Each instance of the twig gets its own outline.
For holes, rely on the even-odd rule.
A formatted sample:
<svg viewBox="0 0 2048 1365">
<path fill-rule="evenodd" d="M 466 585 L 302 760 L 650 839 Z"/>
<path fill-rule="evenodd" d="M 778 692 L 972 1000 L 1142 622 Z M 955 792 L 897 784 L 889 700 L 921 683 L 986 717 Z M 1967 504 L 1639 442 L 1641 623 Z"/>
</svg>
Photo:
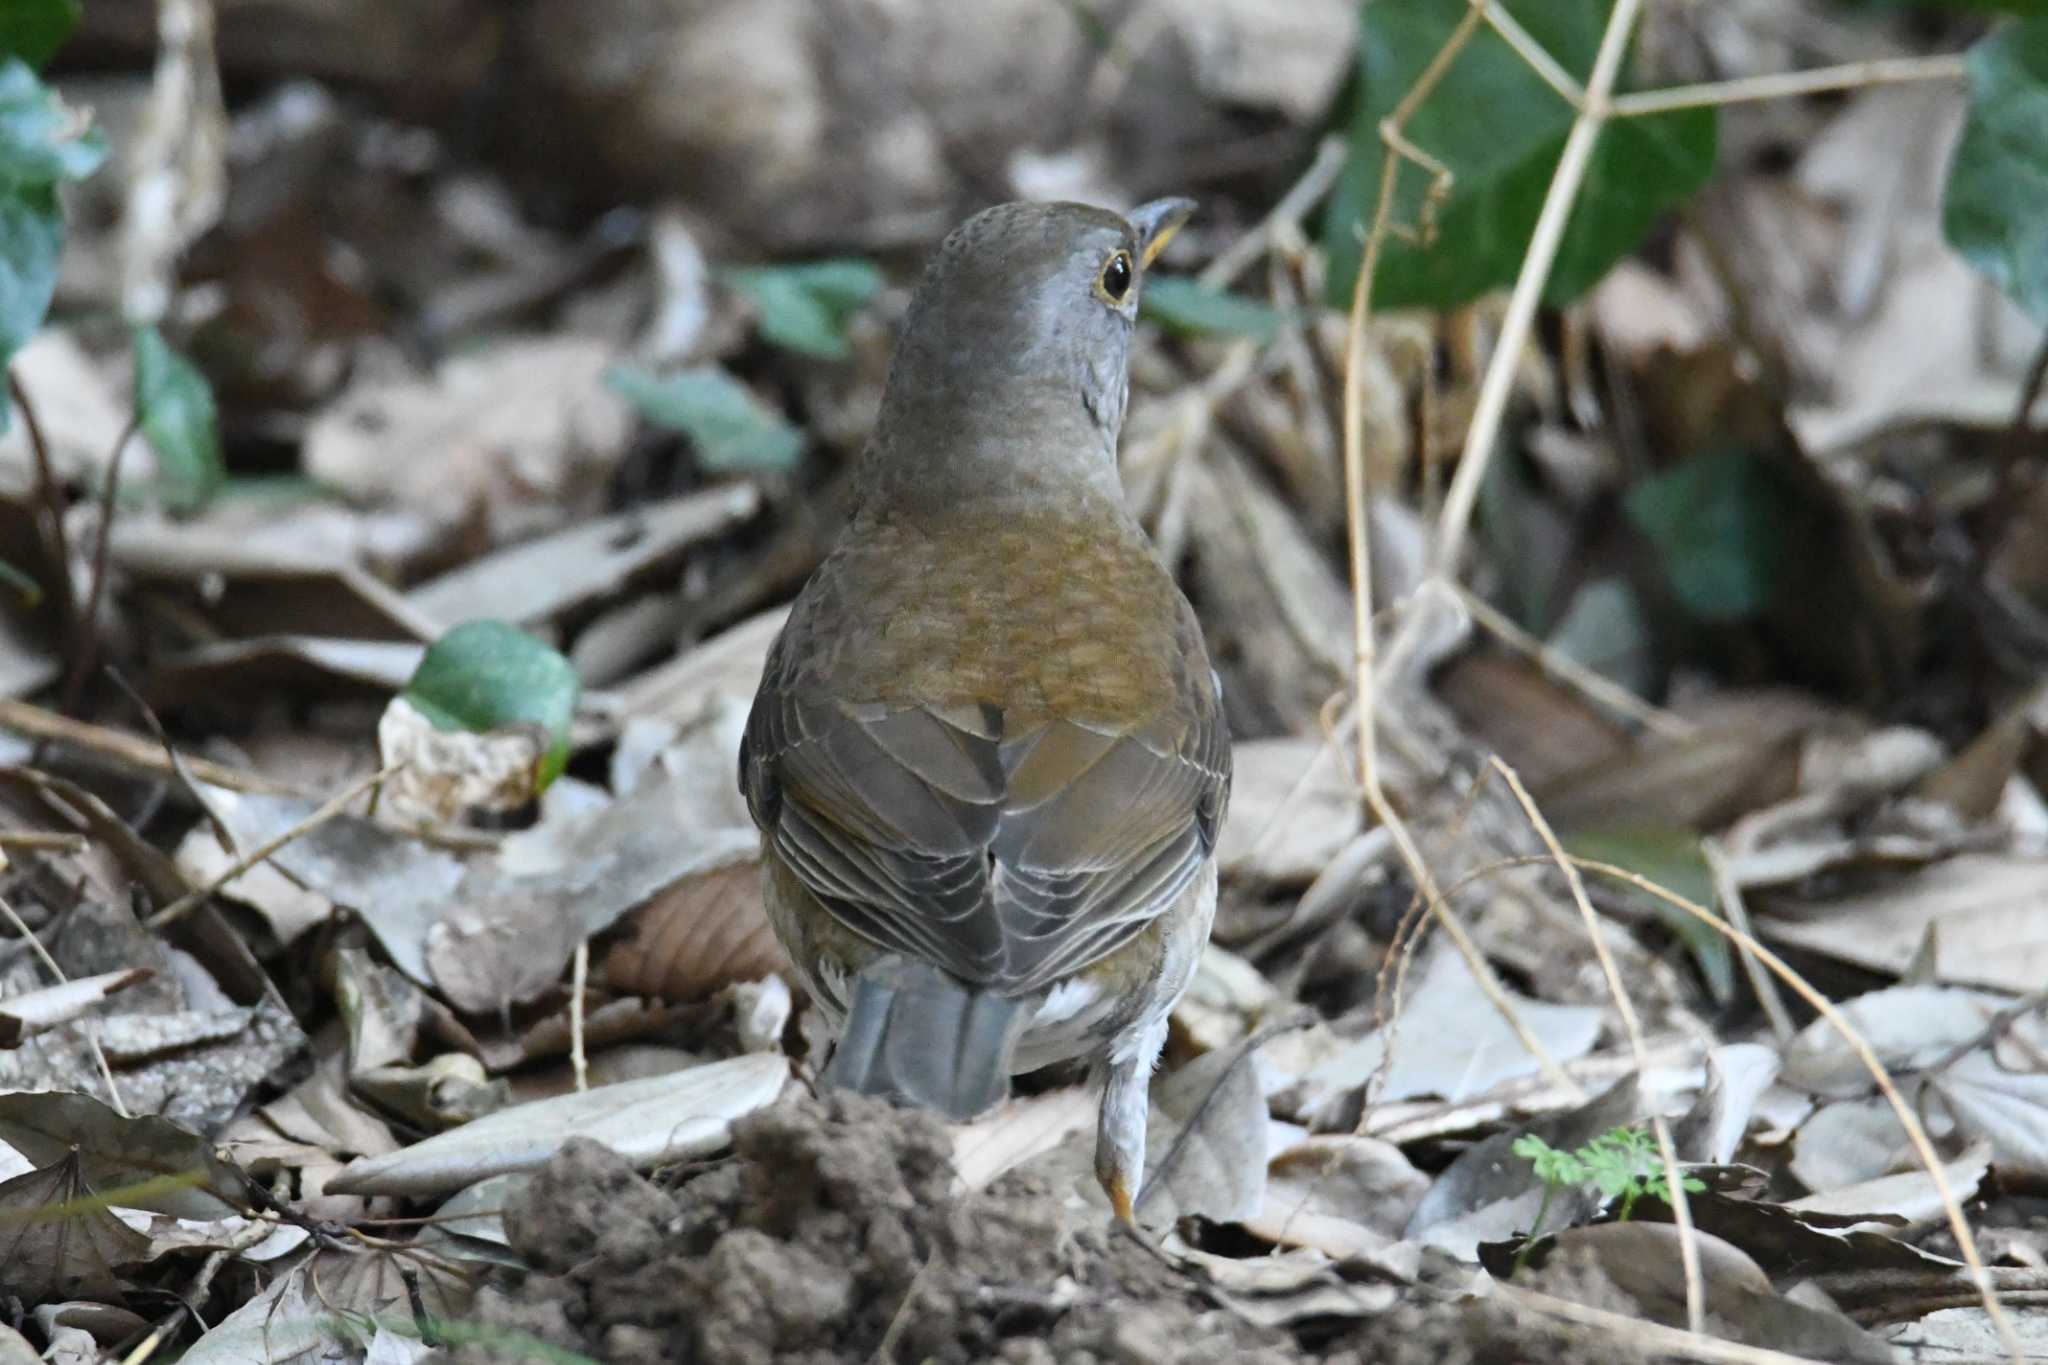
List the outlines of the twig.
<svg viewBox="0 0 2048 1365">
<path fill-rule="evenodd" d="M 97 654 L 96 622 L 108 568 L 108 559 L 122 457 L 128 444 L 139 428 L 141 415 L 138 410 L 130 416 L 111 452 L 102 488 L 100 521 L 96 531 L 87 597 L 77 622 L 76 651 L 63 689 L 61 710 L 68 713 L 76 708 Z"/>
<path fill-rule="evenodd" d="M 96 753 L 130 767 L 166 776 L 178 776 L 175 768 L 150 741 L 128 733 L 77 720 L 19 700 L 0 698 L 0 729 L 13 731 L 38 740 L 67 743 Z M 182 761 L 192 776 L 211 785 L 245 793 L 289 796 L 304 795 L 294 788 L 254 774 L 203 759 L 187 757 Z"/>
<path fill-rule="evenodd" d="M 1807 71 L 1778 73 L 1623 94 L 1608 100 L 1607 115 L 1615 118 L 1641 116 L 1697 107 L 1720 106 L 1870 86 L 1931 80 L 1962 79 L 1966 73 L 1965 57 L 1959 53 L 1930 56 L 1876 59 Z"/>
<path fill-rule="evenodd" d="M 1489 25 L 1521 58 L 1524 62 L 1575 110 L 1583 109 L 1585 101 L 1585 91 L 1563 66 L 1514 19 L 1499 0 L 1485 0 L 1485 16 Z"/>
<path fill-rule="evenodd" d="M 1508 646 L 1532 659 L 1547 673 L 1572 686 L 1593 701 L 1660 734 L 1676 740 L 1690 739 L 1698 730 L 1693 723 L 1648 702 L 1594 670 L 1574 660 L 1521 629 L 1512 620 L 1472 591 L 1458 584 L 1456 593 L 1477 622 Z"/>
<path fill-rule="evenodd" d="M 59 984 L 69 984 L 69 978 L 37 936 L 4 897 L 0 895 L 0 915 L 22 936 Z M 101 1047 L 96 1028 L 91 1020 L 80 1020 L 81 1028 L 107 1090 L 111 1106 L 123 1118 L 131 1117 L 119 1093 L 111 1068 Z"/>
<path fill-rule="evenodd" d="M 1326 194 L 1339 175 L 1348 157 L 1348 145 L 1344 137 L 1332 135 L 1323 140 L 1308 168 L 1255 227 L 1230 244 L 1196 275 L 1197 284 L 1216 290 L 1228 286 L 1271 245 L 1277 224 L 1298 221 Z"/>
<path fill-rule="evenodd" d="M 2015 1365 L 2021 1365 L 2025 1357 L 2010 1322 L 2002 1308 L 1948 1177 L 1924 1130 L 1879 1058 L 1846 1017 L 1816 989 L 1760 941 L 1728 924 L 1703 907 L 1627 869 L 1590 859 L 1568 855 L 1568 861 L 1579 870 L 1596 872 L 1635 887 L 1681 910 L 1753 953 L 1811 1007 L 1823 1016 L 1856 1054 L 1892 1108 L 1943 1203 L 1948 1222 L 1987 1313 Z"/>
<path fill-rule="evenodd" d="M 587 937 L 579 940 L 573 957 L 572 976 L 572 992 L 570 1004 L 570 1055 L 576 1092 L 581 1093 L 588 1089 L 588 1067 L 584 1044 L 584 1006 L 588 967 L 589 946 Z"/>
<path fill-rule="evenodd" d="M 1402 133 L 1408 120 L 1434 90 L 1485 17 L 1484 0 L 1474 0 L 1445 43 L 1379 127 L 1384 152 L 1374 214 L 1364 240 L 1347 322 L 1342 410 L 1342 427 L 1347 531 L 1353 601 L 1355 706 L 1358 719 L 1360 783 L 1377 814 L 1385 805 L 1379 789 L 1376 753 L 1376 691 L 1369 532 L 1363 426 L 1363 357 L 1373 280 L 1391 221 L 1394 196 L 1402 161 L 1415 158 Z M 1413 842 L 1403 840 L 1404 857 Z"/>
<path fill-rule="evenodd" d="M 1615 0 L 1586 88 L 1585 96 L 1569 133 L 1538 218 L 1476 400 L 1473 416 L 1439 523 L 1434 559 L 1438 573 L 1453 578 L 1481 481 L 1495 445 L 1520 354 L 1527 341 L 1536 310 L 1600 130 L 1609 114 L 1611 94 L 1642 0 Z"/>
<path fill-rule="evenodd" d="M 9 849 L 79 853 L 89 848 L 90 842 L 84 835 L 66 832 L 28 831 L 0 831 L 0 858 L 4 858 L 4 851 Z"/>
<path fill-rule="evenodd" d="M 1602 1330 L 1642 1350 L 1645 1358 L 1663 1359 L 1673 1354 L 1688 1360 L 1736 1365 L 1809 1365 L 1807 1358 L 1701 1335 L 1611 1311 L 1588 1306 L 1496 1280 L 1490 1287 L 1490 1294 L 1508 1306 Z"/>
<path fill-rule="evenodd" d="M 347 806 L 374 786 L 378 786 L 402 768 L 404 764 L 392 764 L 354 782 L 298 823 L 249 852 L 207 883 L 179 898 L 143 922 L 146 929 L 157 930 L 181 919 L 229 883 L 269 857 L 282 847 L 339 815 Z"/>
<path fill-rule="evenodd" d="M 1699 847 L 1711 873 L 1717 899 L 1732 924 L 1746 935 L 1754 937 L 1754 932 L 1740 888 L 1733 876 L 1724 851 L 1716 839 L 1703 837 Z M 1741 947 L 1738 955 L 1760 1005 L 1779 1044 L 1788 1043 L 1797 1031 L 1774 980 L 1752 953 Z"/>
<path fill-rule="evenodd" d="M 1649 1063 L 1640 1023 L 1578 871 L 1566 859 L 1563 848 L 1513 768 L 1495 755 L 1489 765 L 1504 779 L 1534 829 L 1565 878 L 1620 1016 L 1639 1075 L 1647 1077 Z M 1659 1146 L 1667 1182 L 1667 1197 L 1679 1230 L 1681 1264 L 1685 1288 L 1688 1329 L 1695 1334 L 1704 1334 L 1705 1320 L 1698 1246 L 1689 1205 L 1668 1125 L 1661 1114 L 1652 1113 L 1650 1121 Z"/>
<path fill-rule="evenodd" d="M 64 523 L 65 508 L 45 435 L 37 412 L 17 374 L 10 368 L 7 373 L 7 381 L 14 405 L 21 415 L 35 467 L 37 498 L 37 520 L 56 582 L 50 586 L 67 633 L 73 628 L 72 615 L 75 609 L 70 573 L 68 538 Z"/>
</svg>

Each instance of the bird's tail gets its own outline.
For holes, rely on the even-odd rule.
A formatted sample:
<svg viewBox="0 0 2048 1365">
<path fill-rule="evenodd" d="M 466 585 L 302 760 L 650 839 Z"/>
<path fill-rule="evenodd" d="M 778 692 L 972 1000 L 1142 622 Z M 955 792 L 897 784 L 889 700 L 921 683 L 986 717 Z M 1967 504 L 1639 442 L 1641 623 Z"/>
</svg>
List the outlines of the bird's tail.
<svg viewBox="0 0 2048 1365">
<path fill-rule="evenodd" d="M 971 986 L 930 965 L 891 956 L 870 965 L 855 978 L 849 1011 L 836 1051 L 821 1075 L 822 1084 L 931 1109 L 958 1121 L 970 1118 L 989 1108 L 1006 1095 L 1014 1051 L 1028 1017 L 1029 1000 L 1005 997 Z"/>
</svg>

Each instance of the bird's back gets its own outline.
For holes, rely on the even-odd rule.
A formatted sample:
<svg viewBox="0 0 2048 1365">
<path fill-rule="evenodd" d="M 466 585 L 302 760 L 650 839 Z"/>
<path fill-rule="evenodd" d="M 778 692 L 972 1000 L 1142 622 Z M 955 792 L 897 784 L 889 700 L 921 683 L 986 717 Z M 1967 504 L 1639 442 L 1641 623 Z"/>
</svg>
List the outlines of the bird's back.
<svg viewBox="0 0 2048 1365">
<path fill-rule="evenodd" d="M 801 595 L 770 661 L 750 726 L 742 778 L 770 844 L 832 913 L 865 939 L 934 961 L 960 977 L 1009 990 L 1035 989 L 1114 950 L 1167 908 L 1207 858 L 1228 789 L 1228 750 L 1205 649 L 1190 608 L 1133 521 L 1119 507 L 1113 516 L 959 510 L 938 520 L 878 519 L 857 528 Z"/>
</svg>

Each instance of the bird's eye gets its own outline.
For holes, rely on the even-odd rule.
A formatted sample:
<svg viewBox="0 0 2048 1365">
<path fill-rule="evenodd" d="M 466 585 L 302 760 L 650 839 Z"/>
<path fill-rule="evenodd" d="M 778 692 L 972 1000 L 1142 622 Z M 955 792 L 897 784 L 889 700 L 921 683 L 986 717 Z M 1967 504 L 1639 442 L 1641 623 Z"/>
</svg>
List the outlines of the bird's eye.
<svg viewBox="0 0 2048 1365">
<path fill-rule="evenodd" d="M 1111 303 L 1120 305 L 1129 293 L 1133 280 L 1133 263 L 1128 252 L 1120 249 L 1113 254 L 1105 264 L 1098 279 L 1097 286 L 1104 297 Z"/>
</svg>

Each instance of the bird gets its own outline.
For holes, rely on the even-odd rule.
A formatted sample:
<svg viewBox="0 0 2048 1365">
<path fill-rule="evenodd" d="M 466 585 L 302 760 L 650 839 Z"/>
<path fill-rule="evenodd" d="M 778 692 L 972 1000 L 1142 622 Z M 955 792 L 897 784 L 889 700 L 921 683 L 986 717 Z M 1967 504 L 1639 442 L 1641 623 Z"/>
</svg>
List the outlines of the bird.
<svg viewBox="0 0 2048 1365">
<path fill-rule="evenodd" d="M 1128 398 L 1128 361 L 1145 275 L 1195 205 L 1167 197 L 1122 214 L 1076 203 L 1009 202 L 982 210 L 951 232 L 931 257 L 899 330 L 874 426 L 854 469 L 844 531 L 799 592 L 769 653 L 739 749 L 739 785 L 763 840 L 763 903 L 803 985 L 837 1033 L 819 1082 L 968 1120 L 1006 1097 L 1011 1077 L 1060 1061 L 1086 1058 L 1103 1084 L 1093 1167 L 1116 1217 L 1130 1225 L 1142 1185 L 1150 1078 L 1214 920 L 1217 836 L 1230 798 L 1231 755 L 1221 687 L 1193 608 L 1124 499 L 1116 455 Z"/>
</svg>

